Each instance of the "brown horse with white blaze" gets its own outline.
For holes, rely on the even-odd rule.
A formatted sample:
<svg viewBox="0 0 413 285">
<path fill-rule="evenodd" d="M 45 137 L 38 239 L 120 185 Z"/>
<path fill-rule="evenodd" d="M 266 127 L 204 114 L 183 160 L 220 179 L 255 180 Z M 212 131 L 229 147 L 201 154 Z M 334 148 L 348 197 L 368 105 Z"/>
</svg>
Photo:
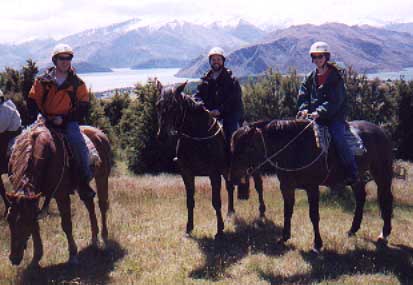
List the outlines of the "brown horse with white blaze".
<svg viewBox="0 0 413 285">
<path fill-rule="evenodd" d="M 43 254 L 43 250 L 38 219 L 39 212 L 39 200 L 41 196 L 45 196 L 45 204 L 49 202 L 53 197 L 56 201 L 61 217 L 61 224 L 68 241 L 69 263 L 78 264 L 77 247 L 72 234 L 71 207 L 70 195 L 76 187 L 73 170 L 69 167 L 68 158 L 68 152 L 65 145 L 65 141 L 55 131 L 47 129 L 43 123 L 38 123 L 30 129 L 21 134 L 17 139 L 9 162 L 10 178 L 15 192 L 6 194 L 10 205 L 7 216 L 11 237 L 11 245 L 9 258 L 13 265 L 19 265 L 23 257 L 28 239 L 32 236 L 34 249 L 32 264 L 37 265 Z M 107 212 L 109 207 L 108 194 L 108 179 L 110 172 L 112 160 L 110 143 L 106 135 L 98 129 L 91 127 L 81 127 L 82 132 L 92 141 L 98 152 L 100 160 L 95 166 L 94 173 L 102 220 L 102 229 L 101 236 L 106 241 L 108 237 L 107 220 Z M 96 245 L 98 241 L 98 234 L 99 230 L 95 210 L 94 201 L 90 199 L 83 201 L 88 210 L 91 223 L 92 239 L 92 244 Z"/>
<path fill-rule="evenodd" d="M 281 242 L 287 241 L 291 235 L 291 221 L 295 199 L 295 188 L 301 188 L 306 190 L 309 202 L 309 213 L 314 232 L 314 250 L 318 252 L 323 244 L 319 230 L 319 185 L 333 186 L 343 181 L 344 175 L 334 149 L 325 154 L 317 145 L 311 121 L 303 120 L 275 120 L 267 122 L 257 122 L 242 128 L 235 132 L 232 138 L 232 159 L 230 175 L 232 182 L 236 183 L 247 173 L 259 170 L 259 166 L 268 163 L 275 167 L 284 201 L 284 227 Z M 378 198 L 381 214 L 384 224 L 379 240 L 386 241 L 391 231 L 391 224 L 393 196 L 391 191 L 392 179 L 392 165 L 393 161 L 391 141 L 379 127 L 366 121 L 355 121 L 349 123 L 357 132 L 363 141 L 366 151 L 363 156 L 357 158 L 358 167 L 363 177 L 368 170 L 377 185 Z M 356 206 L 353 220 L 349 235 L 354 235 L 360 228 L 366 196 L 365 186 L 368 180 L 362 177 L 356 184 L 351 185 L 355 196 Z"/>
</svg>

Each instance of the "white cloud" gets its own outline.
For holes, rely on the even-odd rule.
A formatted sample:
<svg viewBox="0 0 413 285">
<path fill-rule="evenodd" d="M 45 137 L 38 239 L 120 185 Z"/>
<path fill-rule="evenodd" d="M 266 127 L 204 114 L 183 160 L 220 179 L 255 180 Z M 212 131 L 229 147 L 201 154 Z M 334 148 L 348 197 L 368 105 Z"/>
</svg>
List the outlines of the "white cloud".
<svg viewBox="0 0 413 285">
<path fill-rule="evenodd" d="M 214 0 L 202 1 L 180 0 L 111 0 L 91 0 L 87 1 L 77 0 L 66 1 L 62 0 L 17 0 L 13 1 L 5 0 L 0 0 L 0 6 L 3 12 L 0 21 L 0 42 L 10 41 L 19 42 L 36 37 L 60 37 L 90 28 L 103 26 L 133 18 L 146 17 L 164 19 L 184 19 L 200 22 L 210 22 L 214 20 L 223 20 L 233 17 L 240 17 L 259 24 L 294 24 L 311 23 L 318 24 L 326 22 L 341 22 L 349 24 L 374 23 L 380 23 L 392 21 L 406 22 L 413 21 L 413 5 L 411 0 L 357 0 L 334 0 L 330 1 L 322 0 L 290 0 L 286 1 L 262 0 Z"/>
</svg>

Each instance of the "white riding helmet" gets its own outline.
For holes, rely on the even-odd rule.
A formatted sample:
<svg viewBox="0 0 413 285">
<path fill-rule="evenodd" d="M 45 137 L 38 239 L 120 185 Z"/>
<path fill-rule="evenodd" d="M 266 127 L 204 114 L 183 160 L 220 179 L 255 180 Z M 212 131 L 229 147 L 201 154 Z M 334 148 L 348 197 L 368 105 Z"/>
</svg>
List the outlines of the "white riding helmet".
<svg viewBox="0 0 413 285">
<path fill-rule="evenodd" d="M 214 47 L 209 51 L 208 56 L 209 58 L 214 55 L 218 55 L 222 56 L 225 61 L 225 57 L 224 50 L 222 48 L 218 47 Z"/>
<path fill-rule="evenodd" d="M 72 48 L 72 47 L 67 44 L 66 44 L 60 43 L 62 44 L 57 44 L 54 48 L 52 53 L 52 57 L 53 59 L 56 55 L 63 54 L 69 54 L 73 56 L 74 56 L 74 52 Z"/>
<path fill-rule="evenodd" d="M 330 49 L 328 44 L 324 42 L 319 41 L 314 43 L 313 43 L 310 48 L 309 52 L 310 56 L 312 54 L 317 54 L 323 53 L 330 54 Z"/>
</svg>

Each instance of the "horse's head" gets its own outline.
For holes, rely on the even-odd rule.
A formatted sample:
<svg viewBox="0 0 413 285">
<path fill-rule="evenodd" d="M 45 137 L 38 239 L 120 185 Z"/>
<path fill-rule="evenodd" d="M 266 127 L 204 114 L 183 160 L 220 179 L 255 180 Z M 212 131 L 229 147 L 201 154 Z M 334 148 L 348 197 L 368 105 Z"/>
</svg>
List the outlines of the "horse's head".
<svg viewBox="0 0 413 285">
<path fill-rule="evenodd" d="M 13 265 L 19 265 L 23 257 L 27 244 L 28 239 L 37 225 L 38 205 L 40 194 L 32 194 L 34 193 L 26 194 L 17 192 L 15 193 L 7 194 L 8 199 L 10 202 L 10 206 L 7 215 L 7 221 L 9 225 L 11 235 L 10 240 L 11 244 L 10 249 L 11 249 L 9 258 Z"/>
<path fill-rule="evenodd" d="M 161 85 L 157 85 L 160 90 L 160 96 L 156 104 L 158 119 L 158 137 L 161 141 L 166 139 L 169 134 L 176 132 L 182 118 L 183 114 L 183 106 L 182 102 L 184 97 L 183 97 L 182 93 L 186 85 L 186 81 L 185 83 L 181 84 L 175 88 L 173 87 L 162 87 Z"/>
<path fill-rule="evenodd" d="M 263 160 L 264 156 L 264 152 L 263 145 L 261 139 L 262 133 L 261 129 L 254 126 L 244 126 L 236 131 L 233 135 L 231 141 L 231 157 L 230 178 L 231 182 L 237 185 L 244 182 L 241 180 L 245 177 L 251 174 L 250 171 L 259 164 Z"/>
</svg>

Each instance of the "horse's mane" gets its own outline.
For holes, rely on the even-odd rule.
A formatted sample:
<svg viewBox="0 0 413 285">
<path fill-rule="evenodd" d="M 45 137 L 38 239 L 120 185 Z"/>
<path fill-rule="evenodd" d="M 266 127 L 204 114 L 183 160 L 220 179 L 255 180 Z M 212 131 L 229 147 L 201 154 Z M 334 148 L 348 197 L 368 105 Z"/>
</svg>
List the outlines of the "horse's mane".
<svg viewBox="0 0 413 285">
<path fill-rule="evenodd" d="M 33 157 L 33 148 L 34 142 L 36 138 L 45 128 L 44 122 L 40 121 L 34 125 L 24 130 L 16 139 L 10 159 L 9 169 L 9 173 L 11 173 L 10 179 L 14 189 L 16 190 L 23 187 L 24 188 L 29 186 L 28 171 L 30 165 Z"/>
<path fill-rule="evenodd" d="M 265 129 L 271 133 L 275 132 L 286 131 L 300 131 L 306 126 L 310 123 L 306 120 L 296 119 L 284 119 L 282 120 L 262 120 L 251 123 L 249 126 L 254 128 Z"/>
<path fill-rule="evenodd" d="M 164 88 L 164 99 L 171 102 L 171 103 L 175 103 L 182 104 L 183 107 L 187 108 L 187 110 L 193 111 L 200 110 L 201 105 L 194 100 L 193 96 L 189 94 L 181 93 L 181 96 L 182 100 L 177 101 L 174 95 L 175 91 L 175 90 L 173 86 L 169 86 Z"/>
</svg>

